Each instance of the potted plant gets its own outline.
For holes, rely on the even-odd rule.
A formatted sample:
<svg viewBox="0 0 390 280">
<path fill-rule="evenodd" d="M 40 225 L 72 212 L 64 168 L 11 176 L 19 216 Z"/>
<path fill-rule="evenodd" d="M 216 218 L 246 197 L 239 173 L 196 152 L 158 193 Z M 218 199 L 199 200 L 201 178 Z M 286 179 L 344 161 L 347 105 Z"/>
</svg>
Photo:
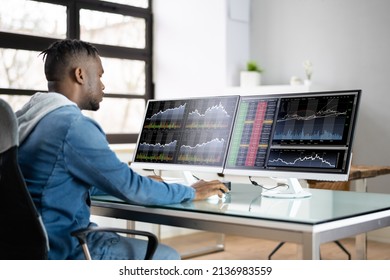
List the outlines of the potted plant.
<svg viewBox="0 0 390 280">
<path fill-rule="evenodd" d="M 261 74 L 264 70 L 260 67 L 258 66 L 256 62 L 251 60 L 252 61 L 248 61 L 246 66 L 247 66 L 245 71 L 241 71 L 240 74 L 240 86 L 246 87 L 250 87 L 257 86 L 261 85 Z"/>
</svg>

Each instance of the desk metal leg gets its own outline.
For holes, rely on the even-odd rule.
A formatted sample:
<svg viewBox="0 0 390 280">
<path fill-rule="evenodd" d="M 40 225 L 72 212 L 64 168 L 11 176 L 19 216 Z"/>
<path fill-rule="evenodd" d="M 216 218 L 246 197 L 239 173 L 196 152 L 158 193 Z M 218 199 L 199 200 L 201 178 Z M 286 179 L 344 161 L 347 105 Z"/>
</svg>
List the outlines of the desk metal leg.
<svg viewBox="0 0 390 280">
<path fill-rule="evenodd" d="M 368 234 L 364 233 L 360 234 L 355 237 L 355 248 L 356 254 L 355 259 L 366 260 L 367 258 L 367 235 Z M 362 178 L 364 179 L 360 179 L 351 181 L 351 186 L 350 186 L 352 191 L 361 192 L 367 192 L 367 178 Z"/>
<path fill-rule="evenodd" d="M 204 247 L 194 250 L 182 253 L 181 252 L 181 257 L 182 259 L 186 259 L 204 255 L 208 254 L 213 253 L 224 251 L 225 247 L 225 234 L 218 234 L 216 240 L 216 244 L 213 246 L 208 246 Z"/>
<path fill-rule="evenodd" d="M 360 192 L 367 192 L 367 179 L 365 178 L 361 179 L 359 179 L 350 181 L 351 184 L 350 185 L 351 191 Z"/>
<path fill-rule="evenodd" d="M 127 220 L 126 223 L 126 228 L 131 230 L 135 229 L 135 221 L 133 221 Z M 134 237 L 134 235 L 128 234 L 127 233 L 127 237 Z"/>
<path fill-rule="evenodd" d="M 366 260 L 367 258 L 367 234 L 363 233 L 365 234 L 360 234 L 355 237 L 355 243 L 356 249 L 355 247 L 356 253 L 356 259 L 359 260 Z"/>
<path fill-rule="evenodd" d="M 204 255 L 212 253 L 224 251 L 225 249 L 225 234 L 217 234 L 216 240 L 216 244 L 212 246 L 208 246 L 186 252 L 181 253 L 181 257 L 182 259 L 186 259 Z M 135 229 L 135 221 L 129 221 L 128 219 L 127 224 L 127 229 Z M 156 233 L 155 233 L 159 240 L 161 240 L 161 225 L 156 225 L 157 231 Z M 132 236 L 128 235 L 130 236 L 128 237 L 134 237 Z"/>
<path fill-rule="evenodd" d="M 303 235 L 303 240 L 301 248 L 301 259 L 306 260 L 320 260 L 320 245 L 317 241 L 317 240 L 316 236 L 312 236 L 311 234 L 306 233 L 304 234 Z"/>
</svg>

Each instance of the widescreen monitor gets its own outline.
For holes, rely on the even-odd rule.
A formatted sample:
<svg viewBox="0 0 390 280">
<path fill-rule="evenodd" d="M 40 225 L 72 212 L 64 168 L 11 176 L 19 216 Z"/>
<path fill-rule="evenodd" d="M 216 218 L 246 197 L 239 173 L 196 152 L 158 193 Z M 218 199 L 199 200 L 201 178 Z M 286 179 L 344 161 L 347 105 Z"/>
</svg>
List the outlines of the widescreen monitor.
<svg viewBox="0 0 390 280">
<path fill-rule="evenodd" d="M 307 197 L 311 194 L 301 188 L 298 179 L 305 179 L 339 181 L 347 181 L 351 163 L 353 138 L 356 121 L 361 90 L 336 91 L 250 96 L 242 96 L 240 100 L 226 162 L 224 172 L 226 174 L 267 177 L 288 178 L 288 190 L 282 188 L 264 192 L 264 195 L 279 197 Z"/>
<path fill-rule="evenodd" d="M 239 100 L 239 96 L 213 96 L 213 97 L 170 100 L 148 100 L 144 120 L 135 151 L 132 167 L 147 169 L 185 171 L 202 171 L 222 173 L 231 135 L 235 115 Z"/>
</svg>

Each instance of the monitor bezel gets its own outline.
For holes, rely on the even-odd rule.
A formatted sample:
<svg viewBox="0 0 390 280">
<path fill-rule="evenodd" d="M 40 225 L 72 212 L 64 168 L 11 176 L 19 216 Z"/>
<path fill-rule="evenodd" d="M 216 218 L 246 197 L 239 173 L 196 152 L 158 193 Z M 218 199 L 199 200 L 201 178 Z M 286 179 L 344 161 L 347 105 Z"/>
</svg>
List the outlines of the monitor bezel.
<svg viewBox="0 0 390 280">
<path fill-rule="evenodd" d="M 356 103 L 353 108 L 352 117 L 350 124 L 347 143 L 348 145 L 345 152 L 347 157 L 343 171 L 333 171 L 324 169 L 324 171 L 314 170 L 295 170 L 286 168 L 282 168 L 278 170 L 274 169 L 259 169 L 235 167 L 228 167 L 227 162 L 229 157 L 230 149 L 228 151 L 223 172 L 226 175 L 235 175 L 259 177 L 284 178 L 282 179 L 292 178 L 309 180 L 332 181 L 347 181 L 349 177 L 350 169 L 352 162 L 352 149 L 354 140 L 359 108 L 362 89 L 354 89 L 352 90 L 333 90 L 309 92 L 295 93 L 262 94 L 256 95 L 241 96 L 239 104 L 240 107 L 241 102 L 248 99 L 265 98 L 275 98 L 306 97 L 318 96 L 323 95 L 330 96 L 334 95 L 334 96 L 350 94 L 356 95 Z M 329 147 L 329 146 L 316 146 L 316 148 Z M 234 132 L 235 127 L 233 127 L 232 136 Z M 283 148 L 288 148 L 288 146 L 284 146 Z"/>
<path fill-rule="evenodd" d="M 221 95 L 213 96 L 209 96 L 203 97 L 196 96 L 198 97 L 191 96 L 193 97 L 162 99 L 152 99 L 148 100 L 145 109 L 139 135 L 138 136 L 132 160 L 130 163 L 130 167 L 137 169 L 151 170 L 170 171 L 185 171 L 198 172 L 219 173 L 223 172 L 228 151 L 230 143 L 231 134 L 233 130 L 236 114 L 236 113 L 240 99 L 240 95 Z M 169 163 L 149 162 L 139 162 L 135 160 L 140 143 L 144 125 L 146 119 L 148 106 L 153 102 L 157 102 L 189 100 L 216 99 L 220 98 L 236 98 L 236 102 L 232 118 L 232 121 L 226 145 L 224 158 L 221 165 L 211 165 L 201 164 L 197 165 L 193 164 Z"/>
</svg>

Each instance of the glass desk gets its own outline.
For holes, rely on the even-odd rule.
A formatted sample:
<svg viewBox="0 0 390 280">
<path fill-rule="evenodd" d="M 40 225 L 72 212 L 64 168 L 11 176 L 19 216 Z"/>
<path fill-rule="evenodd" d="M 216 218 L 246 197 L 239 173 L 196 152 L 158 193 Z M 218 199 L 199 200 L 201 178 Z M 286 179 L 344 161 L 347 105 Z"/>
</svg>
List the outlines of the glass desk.
<svg viewBox="0 0 390 280">
<path fill-rule="evenodd" d="M 92 201 L 92 214 L 102 216 L 188 228 L 203 230 L 220 233 L 230 234 L 296 243 L 301 244 L 301 258 L 306 259 L 320 259 L 320 244 L 361 234 L 390 225 L 390 194 L 367 193 L 313 189 L 308 189 L 312 194 L 310 198 L 290 199 L 279 199 L 262 197 L 260 188 L 247 184 L 233 184 L 231 192 L 222 199 L 211 199 L 172 205 L 156 206 L 146 206 L 129 204 L 110 196 L 93 196 Z M 366 250 L 361 250 L 357 244 L 356 259 L 366 259 Z"/>
</svg>

